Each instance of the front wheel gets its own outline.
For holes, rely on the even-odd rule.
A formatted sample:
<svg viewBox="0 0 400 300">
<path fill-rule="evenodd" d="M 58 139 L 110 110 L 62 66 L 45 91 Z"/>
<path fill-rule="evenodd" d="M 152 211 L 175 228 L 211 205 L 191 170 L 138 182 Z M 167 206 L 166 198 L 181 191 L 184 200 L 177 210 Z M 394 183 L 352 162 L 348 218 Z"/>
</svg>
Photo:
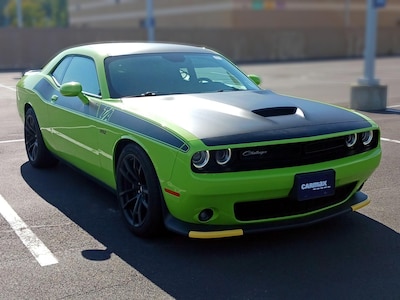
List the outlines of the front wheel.
<svg viewBox="0 0 400 300">
<path fill-rule="evenodd" d="M 37 168 L 41 168 L 53 166 L 57 163 L 57 159 L 53 156 L 47 148 L 44 142 L 37 119 L 34 110 L 30 107 L 26 112 L 25 116 L 24 129 L 24 134 L 26 150 L 27 155 L 30 163 L 33 167 Z"/>
<path fill-rule="evenodd" d="M 118 201 L 125 220 L 130 230 L 135 234 L 142 237 L 149 237 L 161 232 L 162 226 L 162 197 L 158 178 L 151 162 L 146 153 L 138 145 L 132 144 L 128 144 L 123 150 L 118 160 L 116 173 L 117 193 Z"/>
</svg>

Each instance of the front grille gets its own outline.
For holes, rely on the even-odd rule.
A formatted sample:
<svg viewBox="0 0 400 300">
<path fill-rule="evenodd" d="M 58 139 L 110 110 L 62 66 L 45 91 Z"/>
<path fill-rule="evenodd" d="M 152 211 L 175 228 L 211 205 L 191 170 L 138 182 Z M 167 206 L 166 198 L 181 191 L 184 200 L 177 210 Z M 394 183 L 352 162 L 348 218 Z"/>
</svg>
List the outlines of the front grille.
<svg viewBox="0 0 400 300">
<path fill-rule="evenodd" d="M 249 221 L 290 216 L 307 213 L 310 212 L 337 204 L 341 202 L 349 196 L 356 186 L 356 183 L 352 183 L 347 185 L 336 188 L 333 196 L 319 198 L 310 200 L 298 201 L 290 197 L 284 198 L 246 202 L 234 203 L 234 211 L 236 219 L 243 221 Z"/>
<path fill-rule="evenodd" d="M 197 169 L 192 166 L 192 170 L 197 173 L 213 173 L 232 172 L 258 170 L 280 168 L 306 165 L 334 160 L 362 153 L 373 149 L 377 147 L 379 142 L 379 131 L 375 129 L 373 139 L 371 143 L 367 145 L 363 145 L 361 137 L 361 133 L 358 133 L 357 143 L 351 147 L 346 147 L 346 139 L 347 135 L 325 139 L 302 142 L 263 146 L 247 148 L 231 148 L 232 158 L 228 164 L 222 166 L 215 163 L 215 151 L 210 151 L 210 161 L 207 166 L 201 169 Z"/>
</svg>

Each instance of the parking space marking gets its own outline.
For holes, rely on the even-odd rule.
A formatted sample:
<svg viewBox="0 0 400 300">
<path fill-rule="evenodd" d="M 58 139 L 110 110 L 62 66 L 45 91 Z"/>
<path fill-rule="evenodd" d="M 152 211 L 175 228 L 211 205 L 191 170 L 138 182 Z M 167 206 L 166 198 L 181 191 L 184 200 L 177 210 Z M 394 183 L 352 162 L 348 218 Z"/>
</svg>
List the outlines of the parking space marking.
<svg viewBox="0 0 400 300">
<path fill-rule="evenodd" d="M 0 144 L 12 143 L 19 142 L 24 142 L 24 139 L 17 139 L 13 140 L 8 140 L 0 141 Z"/>
<path fill-rule="evenodd" d="M 381 137 L 381 141 L 392 142 L 392 143 L 396 143 L 400 144 L 400 140 L 397 140 L 389 139 Z"/>
<path fill-rule="evenodd" d="M 25 223 L 12 208 L 4 198 L 0 194 L 0 213 L 9 224 L 14 231 L 41 266 L 46 266 L 55 264 L 59 263 L 57 259 L 44 244 L 30 229 Z"/>
<path fill-rule="evenodd" d="M 16 88 L 14 87 L 9 86 L 1 84 L 0 83 L 0 88 L 3 88 L 8 89 L 15 92 L 16 90 Z"/>
</svg>

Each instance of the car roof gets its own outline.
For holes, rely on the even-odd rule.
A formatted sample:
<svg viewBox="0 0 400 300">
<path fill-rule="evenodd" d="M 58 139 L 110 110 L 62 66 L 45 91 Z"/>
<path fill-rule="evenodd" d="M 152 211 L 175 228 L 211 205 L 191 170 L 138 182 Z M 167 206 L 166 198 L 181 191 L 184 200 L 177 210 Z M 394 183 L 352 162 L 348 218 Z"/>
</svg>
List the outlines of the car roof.
<svg viewBox="0 0 400 300">
<path fill-rule="evenodd" d="M 152 53 L 179 53 L 177 52 L 214 54 L 218 55 L 218 53 L 212 50 L 203 47 L 173 43 L 147 42 L 105 42 L 101 43 L 94 43 L 75 46 L 65 49 L 52 58 L 41 70 L 44 74 L 50 74 L 63 58 L 70 55 L 78 55 L 87 56 L 93 58 L 97 66 L 99 73 L 104 73 L 104 61 L 107 57 L 111 57 L 128 55 Z"/>
<path fill-rule="evenodd" d="M 215 53 L 214 51 L 201 47 L 196 46 L 171 43 L 145 42 L 110 42 L 104 43 L 89 44 L 77 46 L 65 50 L 70 53 L 76 53 L 97 55 L 103 57 L 124 55 L 146 53 L 184 52 L 209 53 Z"/>
</svg>

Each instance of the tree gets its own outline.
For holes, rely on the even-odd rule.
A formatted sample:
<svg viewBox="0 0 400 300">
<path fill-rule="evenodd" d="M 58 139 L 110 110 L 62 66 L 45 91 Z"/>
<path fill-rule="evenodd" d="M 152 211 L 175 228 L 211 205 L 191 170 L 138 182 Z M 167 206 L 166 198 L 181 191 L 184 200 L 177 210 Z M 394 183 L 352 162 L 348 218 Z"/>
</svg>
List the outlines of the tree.
<svg viewBox="0 0 400 300">
<path fill-rule="evenodd" d="M 59 27 L 64 27 L 68 26 L 68 19 L 67 0 L 41 0 L 43 9 L 45 10 L 46 16 L 51 22 L 52 26 Z"/>
<path fill-rule="evenodd" d="M 8 25 L 7 24 L 7 19 L 5 15 L 1 13 L 0 14 L 0 27 Z M 9 0 L 0 0 L 0 12 L 3 12 L 5 7 L 6 7 L 7 3 L 8 5 Z"/>
<path fill-rule="evenodd" d="M 23 20 L 24 27 L 36 27 L 40 28 L 47 27 L 64 27 L 68 26 L 67 0 L 21 0 L 22 4 L 22 8 Z M 10 26 L 17 26 L 17 15 L 16 0 L 9 0 L 8 3 L 4 9 L 4 15 L 8 18 Z"/>
</svg>

